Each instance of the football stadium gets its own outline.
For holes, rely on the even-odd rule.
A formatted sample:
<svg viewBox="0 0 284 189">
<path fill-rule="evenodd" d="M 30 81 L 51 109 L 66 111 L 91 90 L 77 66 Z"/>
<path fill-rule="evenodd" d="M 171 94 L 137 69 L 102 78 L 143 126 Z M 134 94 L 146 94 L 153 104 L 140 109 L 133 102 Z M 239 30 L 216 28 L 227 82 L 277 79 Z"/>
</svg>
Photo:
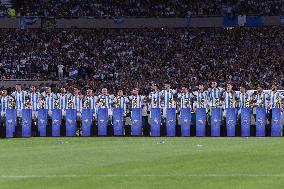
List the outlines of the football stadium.
<svg viewBox="0 0 284 189">
<path fill-rule="evenodd" d="M 0 0 L 0 189 L 75 189 L 79 188 L 120 189 L 158 189 L 187 188 L 222 189 L 281 189 L 284 184 L 284 137 L 284 0 L 278 0 L 155 0 Z"/>
</svg>

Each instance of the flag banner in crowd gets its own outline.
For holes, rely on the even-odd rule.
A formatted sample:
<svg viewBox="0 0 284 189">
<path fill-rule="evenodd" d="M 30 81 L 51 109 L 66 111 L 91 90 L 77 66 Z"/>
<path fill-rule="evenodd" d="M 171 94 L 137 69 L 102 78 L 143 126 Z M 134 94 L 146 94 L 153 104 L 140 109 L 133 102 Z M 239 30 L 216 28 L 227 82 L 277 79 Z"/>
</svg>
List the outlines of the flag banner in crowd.
<svg viewBox="0 0 284 189">
<path fill-rule="evenodd" d="M 159 108 L 151 108 L 150 118 L 151 132 L 151 136 L 160 136 L 161 120 L 161 109 Z"/>
<path fill-rule="evenodd" d="M 140 108 L 132 108 L 131 117 L 131 130 L 132 136 L 141 136 L 142 132 L 142 109 Z"/>
<path fill-rule="evenodd" d="M 256 136 L 265 136 L 266 119 L 266 109 L 264 108 L 257 108 L 256 111 Z"/>
<path fill-rule="evenodd" d="M 176 109 L 174 108 L 168 108 L 166 114 L 166 135 L 169 136 L 175 136 L 176 134 Z"/>
<path fill-rule="evenodd" d="M 181 123 L 181 136 L 190 136 L 191 122 L 191 109 L 189 108 L 182 108 L 181 111 L 180 115 Z"/>
<path fill-rule="evenodd" d="M 31 129 L 32 121 L 32 110 L 30 109 L 22 109 L 22 118 L 21 122 L 22 130 L 22 137 L 31 137 L 32 135 Z"/>
<path fill-rule="evenodd" d="M 282 124 L 281 113 L 281 109 L 279 108 L 272 108 L 272 112 L 271 127 L 271 136 L 281 136 Z"/>
<path fill-rule="evenodd" d="M 113 111 L 113 124 L 114 136 L 121 136 L 125 133 L 123 133 L 124 123 L 124 110 L 121 108 L 114 108 Z"/>
<path fill-rule="evenodd" d="M 16 109 L 8 109 L 10 108 L 6 109 L 6 138 L 10 138 L 14 137 L 15 128 L 16 124 L 16 113 L 17 115 Z"/>
<path fill-rule="evenodd" d="M 232 17 L 224 16 L 223 19 L 223 25 L 229 27 L 233 27 L 237 26 L 238 22 L 237 18 L 236 17 Z"/>
<path fill-rule="evenodd" d="M 52 112 L 52 136 L 55 137 L 59 137 L 60 135 L 61 118 L 61 109 L 53 109 Z"/>
<path fill-rule="evenodd" d="M 222 111 L 221 108 L 212 108 L 211 111 L 212 111 L 211 114 L 211 136 L 220 136 L 221 119 L 221 115 Z"/>
<path fill-rule="evenodd" d="M 113 19 L 114 23 L 117 24 L 122 24 L 125 20 L 126 19 L 122 16 L 115 16 Z"/>
<path fill-rule="evenodd" d="M 245 26 L 250 27 L 254 27 L 261 26 L 262 24 L 262 17 L 260 16 L 246 16 L 246 19 Z"/>
<path fill-rule="evenodd" d="M 196 113 L 196 136 L 200 137 L 205 136 L 205 132 L 206 118 L 206 109 L 204 108 L 197 108 Z"/>
<path fill-rule="evenodd" d="M 38 112 L 38 121 L 37 119 L 38 123 L 37 121 L 38 125 L 38 129 L 39 135 L 41 137 L 45 137 L 46 135 L 47 118 L 48 114 L 47 116 L 47 110 L 45 109 L 39 109 Z"/>
<path fill-rule="evenodd" d="M 66 109 L 66 125 L 65 123 L 66 127 L 66 136 L 76 136 L 77 119 L 77 113 L 75 109 Z"/>
<path fill-rule="evenodd" d="M 236 121 L 237 117 L 237 109 L 235 108 L 227 108 L 226 111 L 226 124 L 227 136 L 235 136 Z"/>
<path fill-rule="evenodd" d="M 262 24 L 262 20 L 261 16 L 252 16 L 240 15 L 236 17 L 229 17 L 227 16 L 223 17 L 223 25 L 229 27 L 241 26 L 252 27 L 261 26 Z"/>
<path fill-rule="evenodd" d="M 250 132 L 251 126 L 250 127 L 251 121 L 251 113 L 252 109 L 250 108 L 241 108 L 241 136 L 250 136 Z"/>
<path fill-rule="evenodd" d="M 37 22 L 38 18 L 36 17 L 31 17 L 23 16 L 21 17 L 20 18 L 20 26 L 22 29 L 26 28 L 26 26 L 35 24 Z"/>
<path fill-rule="evenodd" d="M 99 108 L 98 111 L 98 125 L 97 123 L 98 127 L 98 135 L 101 136 L 107 136 L 108 119 L 108 109 L 106 108 Z"/>
<path fill-rule="evenodd" d="M 81 117 L 82 121 L 82 136 L 89 137 L 87 136 L 91 136 L 91 130 L 93 119 L 92 120 L 93 114 L 93 110 L 91 109 L 82 109 L 82 113 Z"/>
<path fill-rule="evenodd" d="M 75 68 L 70 68 L 69 72 L 69 76 L 73 78 L 77 78 L 78 76 L 78 70 Z"/>
</svg>

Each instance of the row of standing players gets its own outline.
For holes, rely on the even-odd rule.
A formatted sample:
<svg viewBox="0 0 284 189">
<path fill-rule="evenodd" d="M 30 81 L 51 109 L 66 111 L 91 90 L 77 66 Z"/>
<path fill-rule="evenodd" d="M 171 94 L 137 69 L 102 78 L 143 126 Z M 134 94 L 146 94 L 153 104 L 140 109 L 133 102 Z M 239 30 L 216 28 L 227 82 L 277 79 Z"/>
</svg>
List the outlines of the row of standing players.
<svg viewBox="0 0 284 189">
<path fill-rule="evenodd" d="M 50 87 L 45 88 L 44 93 L 37 92 L 36 86 L 31 86 L 29 91 L 22 90 L 20 84 L 16 84 L 15 91 L 8 95 L 6 90 L 1 91 L 0 106 L 2 115 L 5 115 L 6 108 L 25 109 L 31 109 L 35 111 L 42 108 L 50 110 L 55 109 L 76 109 L 79 114 L 83 108 L 88 108 L 93 109 L 95 114 L 97 108 L 108 108 L 111 115 L 111 108 L 122 108 L 126 113 L 133 108 L 141 108 L 146 112 L 152 108 L 161 108 L 165 110 L 168 108 L 191 108 L 192 112 L 195 112 L 196 108 L 205 108 L 208 110 L 212 107 L 219 107 L 225 109 L 239 107 L 237 108 L 252 107 L 263 107 L 268 110 L 272 108 L 282 108 L 283 102 L 283 94 L 277 90 L 277 86 L 273 84 L 270 91 L 267 93 L 259 86 L 256 91 L 252 92 L 246 91 L 245 87 L 241 86 L 239 91 L 233 91 L 231 82 L 226 84 L 226 89 L 217 86 L 217 82 L 213 81 L 211 84 L 211 88 L 205 91 L 203 83 L 198 85 L 198 90 L 191 93 L 186 85 L 182 87 L 179 92 L 175 89 L 171 89 L 171 85 L 168 83 L 164 84 L 164 90 L 159 90 L 156 84 L 151 84 L 151 93 L 147 96 L 139 94 L 139 89 L 135 87 L 132 91 L 132 95 L 128 96 L 124 95 L 122 90 L 118 90 L 117 95 L 109 95 L 107 89 L 103 88 L 98 96 L 93 95 L 93 91 L 89 88 L 83 96 L 77 88 L 73 88 L 72 93 L 67 93 L 65 88 L 61 88 L 59 93 L 53 93 Z"/>
</svg>

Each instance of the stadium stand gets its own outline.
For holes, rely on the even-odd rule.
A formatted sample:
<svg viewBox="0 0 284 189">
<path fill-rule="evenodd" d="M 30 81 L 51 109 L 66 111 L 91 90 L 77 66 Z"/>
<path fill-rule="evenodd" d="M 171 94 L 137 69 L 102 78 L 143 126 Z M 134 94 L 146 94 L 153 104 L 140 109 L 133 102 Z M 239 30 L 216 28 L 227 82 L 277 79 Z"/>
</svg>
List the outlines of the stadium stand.
<svg viewBox="0 0 284 189">
<path fill-rule="evenodd" d="M 188 1 L 182 0 L 166 0 L 168 1 L 147 0 L 143 1 L 139 0 L 117 1 L 113 0 L 108 1 L 96 0 L 52 0 L 48 1 L 36 0 L 30 0 L 24 1 L 20 0 L 16 0 L 17 11 L 22 15 L 39 16 L 86 16 L 101 17 L 105 18 L 117 16 L 146 17 L 185 17 L 189 15 L 230 15 L 247 14 L 270 15 L 279 15 L 283 13 L 284 7 L 282 0 L 265 0 L 261 1 L 255 0 L 248 1 L 240 0 L 201 0 L 203 1 L 193 0 Z"/>
<path fill-rule="evenodd" d="M 269 88 L 272 83 L 277 82 L 282 89 L 284 82 L 284 70 L 280 63 L 284 60 L 282 40 L 284 40 L 283 27 L 273 27 L 247 28 L 238 28 L 172 29 L 168 28 L 158 29 L 101 29 L 97 30 L 71 29 L 42 30 L 34 29 L 25 30 L 1 29 L 0 36 L 2 43 L 0 50 L 1 55 L 0 64 L 0 71 L 1 79 L 58 80 L 62 78 L 66 81 L 64 85 L 72 86 L 77 84 L 80 88 L 91 87 L 95 90 L 107 86 L 111 92 L 116 91 L 120 87 L 128 92 L 136 86 L 140 87 L 142 92 L 146 94 L 150 82 L 154 81 L 160 85 L 166 81 L 171 81 L 176 88 L 188 82 L 193 89 L 199 82 L 209 83 L 214 77 L 219 79 L 221 86 L 230 80 L 236 87 L 243 83 L 249 88 L 254 89 L 258 84 L 262 84 L 265 88 Z"/>
</svg>

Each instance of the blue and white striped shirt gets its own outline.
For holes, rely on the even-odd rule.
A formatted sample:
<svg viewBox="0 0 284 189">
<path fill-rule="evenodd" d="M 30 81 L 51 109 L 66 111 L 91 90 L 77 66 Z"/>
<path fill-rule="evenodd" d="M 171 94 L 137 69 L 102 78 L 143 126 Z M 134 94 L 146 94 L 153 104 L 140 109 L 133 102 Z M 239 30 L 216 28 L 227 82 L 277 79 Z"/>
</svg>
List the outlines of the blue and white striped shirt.
<svg viewBox="0 0 284 189">
<path fill-rule="evenodd" d="M 144 96 L 139 95 L 135 96 L 133 95 L 129 97 L 129 100 L 131 100 L 131 108 L 142 108 L 143 104 Z"/>
<path fill-rule="evenodd" d="M 149 94 L 150 104 L 150 108 L 161 108 L 161 102 L 162 92 L 156 91 L 157 92 L 152 92 Z"/>
<path fill-rule="evenodd" d="M 30 100 L 31 106 L 30 108 L 34 111 L 38 110 L 38 105 L 40 98 L 40 96 L 41 94 L 37 92 L 32 92 L 34 93 L 28 93 L 28 96 Z"/>
<path fill-rule="evenodd" d="M 44 103 L 45 109 L 50 110 L 60 108 L 60 104 L 59 106 L 60 103 L 59 100 L 55 94 L 53 93 L 49 94 L 48 96 L 48 94 L 44 94 L 43 96 L 45 99 L 45 105 Z M 55 100 L 57 99 L 59 104 L 58 105 L 59 107 L 55 107 Z"/>
<path fill-rule="evenodd" d="M 8 96 L 4 96 L 6 97 L 2 96 L 0 100 L 1 102 L 1 112 L 6 112 L 7 107 L 8 109 L 9 101 L 10 97 Z"/>
<path fill-rule="evenodd" d="M 83 100 L 83 108 L 86 109 L 93 109 L 93 111 L 96 107 L 96 105 L 97 97 L 95 96 L 85 96 Z M 89 101 L 88 106 L 87 105 L 87 101 Z"/>
<path fill-rule="evenodd" d="M 82 112 L 82 106 L 83 108 L 82 103 L 82 98 L 81 100 L 79 96 L 71 96 L 72 104 L 72 109 L 74 109 L 78 112 Z"/>
<path fill-rule="evenodd" d="M 179 99 L 180 97 L 180 108 L 191 108 L 191 93 L 179 93 L 178 96 Z"/>
<path fill-rule="evenodd" d="M 236 93 L 232 91 L 231 92 L 227 91 L 225 91 L 224 94 L 224 99 L 223 108 L 235 108 L 236 106 L 235 100 L 236 98 Z"/>
<path fill-rule="evenodd" d="M 239 93 L 237 96 L 237 97 L 239 101 L 239 106 L 240 108 L 244 108 L 247 107 L 246 102 L 246 101 L 250 101 L 251 99 L 250 95 L 246 92 L 244 93 Z"/>
<path fill-rule="evenodd" d="M 281 104 L 283 97 L 281 93 L 277 91 L 275 92 L 271 91 L 269 95 L 270 99 L 270 107 L 273 108 L 280 108 L 281 106 Z M 277 102 L 278 100 L 278 104 Z"/>
<path fill-rule="evenodd" d="M 126 97 L 122 96 L 118 96 L 114 98 L 114 107 L 118 108 L 122 108 L 124 112 L 126 112 L 126 108 L 127 104 L 129 101 L 130 100 Z"/>
<path fill-rule="evenodd" d="M 223 89 L 218 87 L 216 88 L 212 88 L 208 89 L 209 95 L 209 106 L 221 106 L 221 99 L 223 91 Z M 216 103 L 217 101 L 217 105 Z"/>
<path fill-rule="evenodd" d="M 196 97 L 195 107 L 198 108 L 207 108 L 208 102 L 208 91 L 196 91 L 194 94 Z M 201 103 L 203 100 L 203 104 Z"/>
<path fill-rule="evenodd" d="M 16 91 L 12 93 L 12 96 L 16 97 L 15 98 L 15 100 L 16 104 L 15 109 L 24 109 L 24 107 L 26 92 L 24 91 L 19 91 L 21 92 Z"/>
<path fill-rule="evenodd" d="M 100 101 L 99 107 L 102 108 L 106 108 L 111 109 L 112 102 L 113 96 L 111 95 L 99 95 L 98 97 L 99 103 Z"/>
<path fill-rule="evenodd" d="M 173 108 L 177 107 L 175 105 L 174 98 L 174 94 L 176 94 L 176 90 L 171 89 L 169 90 L 163 90 L 162 93 L 164 100 L 164 108 Z"/>
<path fill-rule="evenodd" d="M 57 95 L 59 99 L 59 103 L 60 109 L 65 110 L 67 109 L 67 106 L 68 100 L 71 94 L 67 93 L 67 94 L 58 93 L 60 94 L 57 94 Z"/>
</svg>

